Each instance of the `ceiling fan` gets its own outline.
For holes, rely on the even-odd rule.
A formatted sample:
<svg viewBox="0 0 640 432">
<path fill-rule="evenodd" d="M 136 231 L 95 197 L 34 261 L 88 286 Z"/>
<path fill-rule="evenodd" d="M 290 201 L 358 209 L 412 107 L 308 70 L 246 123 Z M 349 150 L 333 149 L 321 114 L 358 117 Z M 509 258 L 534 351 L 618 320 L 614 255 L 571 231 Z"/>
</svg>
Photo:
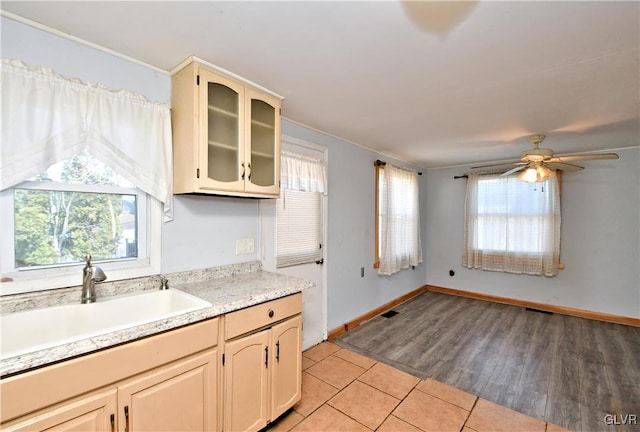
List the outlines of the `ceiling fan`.
<svg viewBox="0 0 640 432">
<path fill-rule="evenodd" d="M 619 159 L 619 156 L 615 153 L 579 154 L 554 157 L 554 153 L 552 149 L 544 148 L 539 148 L 539 146 L 545 138 L 545 135 L 534 135 L 529 137 L 529 141 L 534 145 L 533 149 L 526 150 L 521 153 L 521 157 L 519 161 L 507 162 L 499 164 L 495 164 L 474 166 L 470 169 L 474 169 L 492 167 L 510 165 L 516 166 L 501 175 L 506 176 L 522 171 L 519 177 L 521 180 L 529 182 L 540 182 L 546 180 L 555 170 L 570 171 L 578 171 L 584 168 L 567 162 L 586 160 Z"/>
</svg>

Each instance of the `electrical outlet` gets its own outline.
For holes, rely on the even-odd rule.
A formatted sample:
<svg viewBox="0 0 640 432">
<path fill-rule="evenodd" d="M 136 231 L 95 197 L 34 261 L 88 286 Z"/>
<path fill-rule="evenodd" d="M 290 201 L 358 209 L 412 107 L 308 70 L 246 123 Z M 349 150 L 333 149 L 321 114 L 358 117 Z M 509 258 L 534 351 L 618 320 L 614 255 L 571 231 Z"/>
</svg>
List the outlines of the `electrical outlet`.
<svg viewBox="0 0 640 432">
<path fill-rule="evenodd" d="M 244 253 L 243 251 L 244 249 L 244 244 L 243 240 L 238 239 L 237 241 L 236 239 L 236 255 L 240 255 Z"/>
</svg>

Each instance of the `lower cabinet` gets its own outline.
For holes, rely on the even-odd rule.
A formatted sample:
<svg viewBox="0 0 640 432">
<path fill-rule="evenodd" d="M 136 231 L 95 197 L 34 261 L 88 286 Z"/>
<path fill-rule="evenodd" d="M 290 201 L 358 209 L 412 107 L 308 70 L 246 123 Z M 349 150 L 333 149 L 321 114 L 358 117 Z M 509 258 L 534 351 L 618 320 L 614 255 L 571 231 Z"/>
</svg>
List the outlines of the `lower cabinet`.
<svg viewBox="0 0 640 432">
<path fill-rule="evenodd" d="M 224 386 L 223 399 L 223 431 L 239 431 L 258 430 L 266 426 L 269 419 L 268 404 L 268 382 L 269 378 L 268 359 L 269 331 L 263 331 L 225 344 Z"/>
<path fill-rule="evenodd" d="M 126 432 L 143 431 L 209 431 L 216 430 L 216 408 L 215 404 L 217 348 L 137 376 L 117 384 L 111 388 L 84 396 L 53 409 L 49 408 L 41 413 L 31 414 L 6 427 L 3 424 L 3 431 L 122 431 Z"/>
<path fill-rule="evenodd" d="M 302 333 L 302 317 L 298 316 L 273 327 L 271 331 L 271 346 L 274 347 L 273 354 L 275 359 L 271 371 L 271 410 L 270 420 L 274 420 L 300 400 L 301 396 L 301 359 L 302 347 L 301 343 Z"/>
<path fill-rule="evenodd" d="M 163 431 L 219 431 L 219 371 L 218 318 L 159 335 L 0 380 L 2 431 L 108 431 L 112 432 Z"/>
<path fill-rule="evenodd" d="M 216 367 L 218 358 L 217 350 L 211 350 L 161 369 L 129 380 L 119 385 L 117 389 L 118 399 L 119 430 L 127 432 L 146 431 L 209 431 L 216 430 Z"/>
<path fill-rule="evenodd" d="M 264 324 L 269 320 L 260 321 L 260 316 L 264 311 L 269 318 L 280 317 L 280 321 L 228 340 L 225 344 L 225 362 L 223 368 L 224 383 L 223 388 L 223 430 L 228 431 L 258 431 L 298 402 L 301 397 L 301 346 L 302 326 L 301 309 L 284 307 L 277 299 L 273 304 L 266 303 L 255 309 L 250 308 L 232 314 L 239 314 L 227 321 L 228 328 L 233 328 L 233 319 Z M 296 303 L 299 298 L 288 299 Z M 282 319 L 289 314 L 293 316 Z"/>
<path fill-rule="evenodd" d="M 6 428 L 3 424 L 2 431 L 94 431 L 99 432 L 116 430 L 115 417 L 117 402 L 116 389 L 110 389 L 76 399 L 72 402 L 68 402 L 61 406 L 21 419 Z"/>
<path fill-rule="evenodd" d="M 105 350 L 13 376 L 0 380 L 0 430 L 5 431 L 78 431 L 142 432 L 177 431 L 259 431 L 293 406 L 301 399 L 302 323 L 302 304 L 301 293 L 289 296 L 230 313 L 220 317 Z M 219 338 L 224 338 L 224 343 L 218 344 Z"/>
</svg>

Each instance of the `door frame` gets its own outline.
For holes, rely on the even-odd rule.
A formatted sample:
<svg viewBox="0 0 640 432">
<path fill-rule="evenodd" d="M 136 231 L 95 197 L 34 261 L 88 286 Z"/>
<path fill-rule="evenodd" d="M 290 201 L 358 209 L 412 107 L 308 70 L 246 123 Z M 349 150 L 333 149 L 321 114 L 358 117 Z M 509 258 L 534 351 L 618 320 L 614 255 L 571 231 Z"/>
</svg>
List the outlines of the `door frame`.
<svg viewBox="0 0 640 432">
<path fill-rule="evenodd" d="M 321 270 L 322 286 L 320 287 L 321 303 L 321 311 L 322 341 L 327 340 L 328 335 L 327 288 L 327 281 L 328 267 L 330 264 L 327 259 L 329 249 L 328 240 L 328 200 L 329 188 L 327 183 L 327 191 L 322 196 L 321 209 L 322 207 L 322 245 L 324 262 L 321 266 Z M 279 272 L 275 266 L 276 245 L 276 238 L 272 239 L 270 250 L 266 256 L 265 245 L 270 242 L 265 241 L 265 231 L 263 224 L 270 222 L 265 220 L 262 207 L 260 205 L 260 258 L 266 271 Z M 281 150 L 292 150 L 291 146 L 303 147 L 322 154 L 322 157 L 328 177 L 328 148 L 324 146 L 284 134 L 281 135 Z M 275 223 L 274 219 L 273 233 L 276 234 Z M 303 347 L 304 350 L 309 347 Z M 272 259 L 265 259 L 268 257 Z"/>
</svg>

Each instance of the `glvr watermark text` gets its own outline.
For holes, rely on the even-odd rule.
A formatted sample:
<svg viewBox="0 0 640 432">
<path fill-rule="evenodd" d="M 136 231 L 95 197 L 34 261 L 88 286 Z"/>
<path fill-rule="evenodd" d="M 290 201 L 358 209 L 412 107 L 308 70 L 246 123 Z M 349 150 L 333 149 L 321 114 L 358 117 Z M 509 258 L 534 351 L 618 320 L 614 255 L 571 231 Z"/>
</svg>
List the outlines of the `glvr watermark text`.
<svg viewBox="0 0 640 432">
<path fill-rule="evenodd" d="M 606 414 L 604 417 L 605 424 L 610 425 L 638 425 L 638 416 L 634 414 L 627 414 L 623 415 L 619 414 Z"/>
</svg>

